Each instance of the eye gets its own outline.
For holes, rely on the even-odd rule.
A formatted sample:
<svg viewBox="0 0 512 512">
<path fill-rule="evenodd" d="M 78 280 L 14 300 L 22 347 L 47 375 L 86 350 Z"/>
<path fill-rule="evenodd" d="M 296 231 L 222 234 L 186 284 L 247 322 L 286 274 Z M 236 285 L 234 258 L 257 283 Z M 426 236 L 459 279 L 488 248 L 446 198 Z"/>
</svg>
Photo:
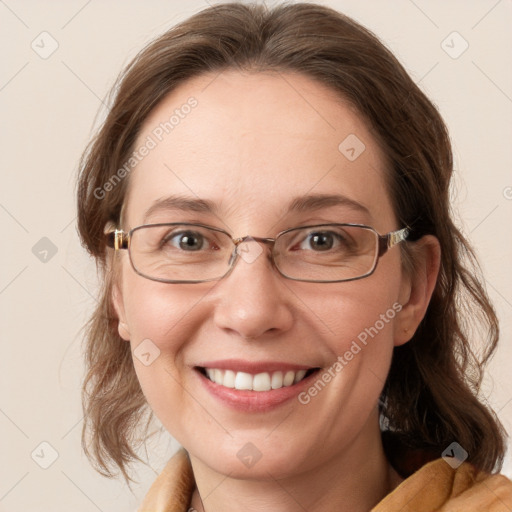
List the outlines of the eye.
<svg viewBox="0 0 512 512">
<path fill-rule="evenodd" d="M 306 233 L 306 238 L 300 243 L 299 248 L 302 250 L 312 250 L 316 252 L 321 252 L 328 251 L 334 248 L 337 249 L 346 247 L 347 243 L 347 239 L 341 233 L 330 231 L 313 231 L 315 232 Z"/>
<path fill-rule="evenodd" d="M 311 233 L 305 241 L 309 244 L 311 248 L 316 249 L 323 251 L 328 250 L 332 248 L 334 244 L 334 238 L 332 233 L 322 232 L 318 232 L 316 233 Z M 302 245 L 301 246 L 302 249 L 307 248 Z"/>
<path fill-rule="evenodd" d="M 178 249 L 188 252 L 195 252 L 209 247 L 207 237 L 197 231 L 187 230 L 183 231 L 173 232 L 166 235 L 161 242 L 161 247 L 168 246 L 176 247 Z"/>
</svg>

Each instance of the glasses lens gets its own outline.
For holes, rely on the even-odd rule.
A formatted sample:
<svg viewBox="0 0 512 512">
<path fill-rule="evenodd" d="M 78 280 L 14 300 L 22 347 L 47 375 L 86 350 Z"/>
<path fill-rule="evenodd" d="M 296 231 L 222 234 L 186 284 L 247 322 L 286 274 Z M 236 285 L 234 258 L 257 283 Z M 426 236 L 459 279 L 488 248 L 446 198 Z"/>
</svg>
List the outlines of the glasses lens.
<svg viewBox="0 0 512 512">
<path fill-rule="evenodd" d="M 228 235 L 220 231 L 198 225 L 177 224 L 147 225 L 133 230 L 130 243 L 130 255 L 133 267 L 140 274 L 151 279 L 166 281 L 192 281 L 213 280 L 221 277 L 229 270 L 229 260 L 234 248 L 232 241 Z"/>
<path fill-rule="evenodd" d="M 194 224 L 157 224 L 135 228 L 132 232 L 130 242 L 130 256 L 133 267 L 139 274 L 150 279 L 168 282 L 192 282 L 214 280 L 221 278 L 228 272 L 235 247 L 229 235 L 216 229 Z M 378 234 L 370 228 L 340 224 L 332 224 L 292 229 L 280 235 L 276 241 L 274 251 L 274 261 L 281 273 L 292 279 L 316 282 L 329 282 L 355 279 L 368 275 L 374 270 L 378 253 Z"/>
<path fill-rule="evenodd" d="M 289 278 L 300 280 L 321 282 L 340 281 L 354 279 L 367 275 L 374 270 L 378 252 L 378 234 L 370 228 L 338 224 L 332 224 L 294 229 L 284 233 L 277 240 L 275 250 L 275 262 L 280 271 Z"/>
</svg>

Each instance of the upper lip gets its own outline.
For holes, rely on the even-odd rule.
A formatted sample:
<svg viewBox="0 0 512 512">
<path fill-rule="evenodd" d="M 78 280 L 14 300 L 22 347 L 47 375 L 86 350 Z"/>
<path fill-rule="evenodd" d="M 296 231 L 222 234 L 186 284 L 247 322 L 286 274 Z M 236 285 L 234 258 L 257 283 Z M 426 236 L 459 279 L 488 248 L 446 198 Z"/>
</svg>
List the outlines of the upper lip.
<svg viewBox="0 0 512 512">
<path fill-rule="evenodd" d="M 225 360 L 206 361 L 196 365 L 196 367 L 217 369 L 230 370 L 237 372 L 243 372 L 252 374 L 256 374 L 265 372 L 282 371 L 289 371 L 308 370 L 312 368 L 317 368 L 314 366 L 297 364 L 288 362 L 264 361 L 248 361 L 237 359 L 223 359 Z"/>
</svg>

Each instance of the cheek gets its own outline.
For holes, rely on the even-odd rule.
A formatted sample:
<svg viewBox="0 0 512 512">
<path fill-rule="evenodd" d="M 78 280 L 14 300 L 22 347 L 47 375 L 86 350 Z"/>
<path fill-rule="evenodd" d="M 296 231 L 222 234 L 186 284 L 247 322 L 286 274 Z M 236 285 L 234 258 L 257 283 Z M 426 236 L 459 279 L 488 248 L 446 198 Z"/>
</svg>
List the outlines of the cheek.
<svg viewBox="0 0 512 512">
<path fill-rule="evenodd" d="M 392 345 L 393 339 L 393 326 L 396 316 L 403 307 L 397 302 L 398 296 L 398 286 L 390 286 L 390 283 L 379 282 L 379 280 L 370 278 L 365 280 L 344 283 L 338 296 L 329 295 L 323 298 L 316 306 L 319 313 L 318 317 L 323 324 L 328 327 L 333 347 L 338 355 L 350 350 L 355 345 L 371 348 L 371 340 L 378 339 Z M 357 352 L 357 346 L 352 350 Z"/>
<path fill-rule="evenodd" d="M 151 281 L 128 272 L 124 282 L 124 302 L 126 317 L 130 332 L 130 341 L 135 370 L 144 393 L 153 410 L 159 415 L 162 400 L 167 397 L 167 407 L 178 409 L 183 391 L 179 383 L 183 378 L 183 357 L 187 344 L 187 340 L 194 339 L 196 331 L 201 325 L 200 316 L 204 316 L 204 308 L 199 307 L 198 303 L 207 292 L 206 288 L 199 290 L 187 285 L 172 285 Z M 161 392 L 165 389 L 165 395 Z"/>
<path fill-rule="evenodd" d="M 333 307 L 332 297 L 329 305 L 325 300 L 324 311 L 329 311 L 329 323 L 330 327 L 329 344 L 332 359 L 332 363 L 320 377 L 332 384 L 332 397 L 344 404 L 345 412 L 353 409 L 355 415 L 361 414 L 367 405 L 369 411 L 375 404 L 385 383 L 389 369 L 394 346 L 394 323 L 403 306 L 397 300 L 399 286 L 390 286 L 390 283 L 376 278 L 346 283 L 337 307 Z M 303 400 L 307 401 L 309 397 L 305 396 Z"/>
<path fill-rule="evenodd" d="M 135 349 L 143 340 L 150 339 L 166 357 L 178 355 L 183 341 L 188 338 L 197 325 L 197 304 L 208 291 L 205 286 L 200 290 L 191 285 L 184 285 L 160 283 L 146 279 L 128 271 L 124 282 L 126 315 L 130 331 L 132 348 Z"/>
<path fill-rule="evenodd" d="M 349 438 L 361 429 L 366 420 L 375 408 L 388 374 L 393 350 L 393 323 L 402 306 L 396 300 L 396 290 L 387 283 L 381 282 L 377 279 L 369 279 L 344 284 L 343 290 L 336 299 L 331 295 L 330 300 L 324 299 L 320 305 L 325 313 L 320 316 L 322 323 L 329 324 L 329 336 L 325 338 L 328 342 L 331 362 L 298 398 L 310 413 L 304 421 L 304 428 L 312 432 L 321 424 L 331 433 L 333 441 L 341 436 Z"/>
</svg>

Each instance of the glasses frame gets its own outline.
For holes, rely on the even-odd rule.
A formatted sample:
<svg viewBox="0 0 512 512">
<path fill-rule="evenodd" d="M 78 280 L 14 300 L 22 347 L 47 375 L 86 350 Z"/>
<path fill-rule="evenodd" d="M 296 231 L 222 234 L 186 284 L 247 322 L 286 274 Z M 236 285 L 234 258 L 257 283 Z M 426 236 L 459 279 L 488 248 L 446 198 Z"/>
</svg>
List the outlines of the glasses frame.
<svg viewBox="0 0 512 512">
<path fill-rule="evenodd" d="M 105 233 L 107 246 L 117 251 L 128 250 L 129 257 L 132 268 L 139 275 L 147 279 L 159 282 L 174 284 L 183 284 L 188 283 L 193 284 L 220 280 L 227 276 L 234 268 L 238 259 L 237 247 L 248 239 L 263 243 L 271 246 L 271 263 L 278 273 L 287 279 L 304 282 L 327 283 L 347 282 L 362 279 L 371 275 L 375 272 L 379 260 L 389 249 L 406 240 L 411 232 L 410 228 L 407 226 L 398 230 L 389 232 L 383 235 L 379 234 L 373 227 L 364 224 L 344 223 L 329 223 L 301 226 L 287 229 L 278 233 L 275 238 L 255 237 L 248 235 L 242 237 L 234 238 L 225 230 L 204 224 L 183 222 L 179 223 L 167 223 L 145 224 L 136 227 L 127 232 L 118 229 Z M 226 273 L 216 278 L 200 280 L 172 280 L 150 277 L 142 273 L 135 267 L 130 250 L 130 243 L 134 232 L 141 229 L 152 226 L 196 226 L 219 232 L 228 236 L 234 244 L 234 249 L 229 261 Z M 308 228 L 338 226 L 357 227 L 370 230 L 376 235 L 378 242 L 378 251 L 372 269 L 364 275 L 352 278 L 336 280 L 317 280 L 294 278 L 285 274 L 277 267 L 274 257 L 274 248 L 276 240 L 287 232 Z"/>
</svg>

